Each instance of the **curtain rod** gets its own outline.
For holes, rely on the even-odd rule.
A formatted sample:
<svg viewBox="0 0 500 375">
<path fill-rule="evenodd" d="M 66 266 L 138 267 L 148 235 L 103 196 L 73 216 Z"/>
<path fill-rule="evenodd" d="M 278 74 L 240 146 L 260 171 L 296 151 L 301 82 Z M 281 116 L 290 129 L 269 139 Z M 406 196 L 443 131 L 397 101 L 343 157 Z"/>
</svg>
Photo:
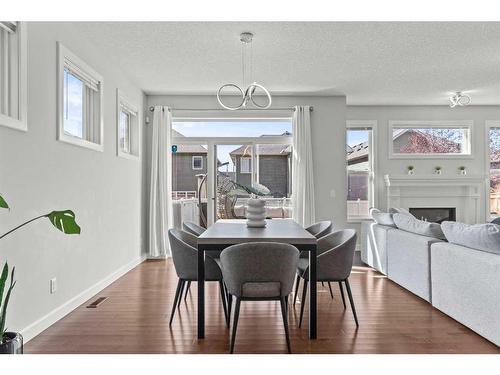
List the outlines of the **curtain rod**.
<svg viewBox="0 0 500 375">
<path fill-rule="evenodd" d="M 232 111 L 219 108 L 197 108 L 199 109 L 191 108 L 170 108 L 171 111 L 223 111 L 230 112 L 251 111 L 286 111 L 294 111 L 296 107 L 290 107 L 286 108 L 279 108 L 261 109 L 257 109 L 251 108 L 247 109 L 243 109 Z M 154 106 L 150 106 L 149 109 L 150 112 L 154 112 Z M 310 107 L 310 111 L 313 111 L 313 107 L 311 105 Z"/>
</svg>

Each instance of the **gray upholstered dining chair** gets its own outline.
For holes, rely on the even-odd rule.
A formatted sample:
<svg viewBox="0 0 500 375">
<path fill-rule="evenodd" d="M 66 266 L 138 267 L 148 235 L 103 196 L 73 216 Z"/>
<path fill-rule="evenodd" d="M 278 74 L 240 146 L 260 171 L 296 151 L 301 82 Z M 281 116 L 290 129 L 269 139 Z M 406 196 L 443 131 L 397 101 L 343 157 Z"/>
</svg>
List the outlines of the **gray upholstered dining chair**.
<svg viewBox="0 0 500 375">
<path fill-rule="evenodd" d="M 307 231 L 318 239 L 330 233 L 333 229 L 333 225 L 331 221 L 325 220 L 326 221 L 321 221 L 313 224 L 305 228 Z M 302 251 L 300 254 L 300 258 L 308 258 L 310 253 L 306 251 Z M 299 287 L 300 279 L 301 278 L 297 277 L 296 284 L 296 293 Z M 333 300 L 333 294 L 330 283 L 327 284 L 329 288 L 331 297 Z M 294 301 L 297 299 L 294 297 Z"/>
<path fill-rule="evenodd" d="M 359 327 L 359 325 L 354 303 L 348 278 L 349 278 L 352 269 L 354 253 L 356 244 L 356 231 L 352 229 L 344 229 L 330 234 L 319 239 L 317 245 L 317 281 L 328 282 L 338 282 L 344 306 L 346 308 L 344 293 L 342 283 L 344 283 L 347 291 L 356 326 Z M 300 259 L 297 270 L 298 277 L 304 279 L 304 284 L 301 301 L 301 309 L 299 323 L 299 328 L 302 321 L 308 284 L 309 263 L 308 259 Z M 296 295 L 298 288 L 296 287 Z"/>
<path fill-rule="evenodd" d="M 173 320 L 176 308 L 180 307 L 184 287 L 186 282 L 197 281 L 197 238 L 190 234 L 181 230 L 169 229 L 168 233 L 173 262 L 179 280 L 177 286 L 169 323 L 170 326 Z M 216 281 L 219 283 L 220 295 L 222 301 L 226 322 L 228 319 L 226 301 L 226 296 L 222 280 L 223 280 L 221 269 L 215 261 L 209 257 L 205 258 L 205 281 Z"/>
<path fill-rule="evenodd" d="M 222 251 L 220 258 L 224 280 L 229 294 L 228 309 L 230 317 L 233 297 L 236 298 L 230 347 L 230 353 L 234 353 L 234 348 L 241 301 L 279 300 L 284 324 L 288 352 L 291 353 L 291 348 L 288 327 L 288 297 L 293 288 L 294 274 L 298 264 L 299 252 L 296 247 L 288 244 L 268 242 L 254 242 L 235 245 L 229 247 Z"/>
<path fill-rule="evenodd" d="M 495 219 L 491 221 L 491 223 L 500 225 L 500 217 L 499 217 L 495 218 Z"/>
<path fill-rule="evenodd" d="M 199 237 L 206 229 L 198 225 L 193 222 L 189 221 L 185 221 L 182 225 L 182 229 L 186 232 L 187 232 L 197 237 Z"/>
</svg>

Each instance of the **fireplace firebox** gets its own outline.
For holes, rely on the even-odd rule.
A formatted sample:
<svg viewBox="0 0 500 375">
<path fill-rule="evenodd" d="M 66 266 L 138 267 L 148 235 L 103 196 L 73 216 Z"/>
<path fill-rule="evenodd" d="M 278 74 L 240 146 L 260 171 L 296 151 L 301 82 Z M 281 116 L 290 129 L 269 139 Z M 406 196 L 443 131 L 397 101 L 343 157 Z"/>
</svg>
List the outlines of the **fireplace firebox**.
<svg viewBox="0 0 500 375">
<path fill-rule="evenodd" d="M 410 213 L 414 215 L 418 219 L 430 222 L 441 223 L 444 221 L 456 221 L 456 208 L 452 207 L 447 208 L 437 207 L 420 207 L 416 208 L 409 208 Z"/>
</svg>

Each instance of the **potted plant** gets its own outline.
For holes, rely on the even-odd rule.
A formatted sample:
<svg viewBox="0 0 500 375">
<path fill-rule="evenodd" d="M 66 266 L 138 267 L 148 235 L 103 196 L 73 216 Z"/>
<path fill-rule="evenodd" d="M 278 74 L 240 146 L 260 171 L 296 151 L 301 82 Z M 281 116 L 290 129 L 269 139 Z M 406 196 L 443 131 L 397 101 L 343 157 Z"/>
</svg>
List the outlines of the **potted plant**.
<svg viewBox="0 0 500 375">
<path fill-rule="evenodd" d="M 435 169 L 435 174 L 440 175 L 442 174 L 442 168 L 440 166 L 436 166 Z"/>
<path fill-rule="evenodd" d="M 464 166 L 460 166 L 459 169 L 461 175 L 466 175 L 467 173 L 466 167 Z"/>
<path fill-rule="evenodd" d="M 9 265 L 5 262 L 0 278 L 0 354 L 23 354 L 23 339 L 21 334 L 16 332 L 9 332 L 6 327 L 7 311 L 12 292 L 16 284 L 14 279 L 15 271 L 15 267 L 13 267 L 9 277 Z M 80 228 L 75 220 L 75 214 L 70 210 L 54 211 L 31 219 L 0 235 L 0 240 L 24 226 L 32 222 L 42 218 L 48 218 L 51 224 L 64 233 L 69 234 L 80 234 Z M 0 208 L 9 209 L 8 204 L 0 194 Z M 8 279 L 10 280 L 6 289 Z M 4 298 L 4 291 L 6 291 L 5 298 Z"/>
<path fill-rule="evenodd" d="M 407 171 L 408 175 L 413 175 L 414 173 L 414 166 L 410 165 L 407 167 Z"/>
</svg>

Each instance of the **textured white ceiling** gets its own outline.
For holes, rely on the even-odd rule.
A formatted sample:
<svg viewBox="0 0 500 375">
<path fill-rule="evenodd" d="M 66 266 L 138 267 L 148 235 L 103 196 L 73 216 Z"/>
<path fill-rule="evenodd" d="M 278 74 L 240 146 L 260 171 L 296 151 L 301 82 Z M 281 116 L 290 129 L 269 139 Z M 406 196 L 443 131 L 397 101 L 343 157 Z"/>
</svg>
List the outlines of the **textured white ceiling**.
<svg viewBox="0 0 500 375">
<path fill-rule="evenodd" d="M 500 104 L 500 23 L 414 22 L 407 23 L 367 22 L 326 22 L 322 23 L 302 22 L 255 22 L 213 22 L 105 23 L 86 22 L 73 24 L 77 31 L 113 60 L 148 94 L 213 94 L 222 83 L 241 81 L 241 50 L 239 35 L 243 30 L 255 33 L 253 46 L 254 62 L 254 79 L 271 90 L 273 94 L 345 94 L 349 105 L 398 104 L 446 104 L 452 91 L 463 90 L 472 96 L 473 104 Z"/>
</svg>

